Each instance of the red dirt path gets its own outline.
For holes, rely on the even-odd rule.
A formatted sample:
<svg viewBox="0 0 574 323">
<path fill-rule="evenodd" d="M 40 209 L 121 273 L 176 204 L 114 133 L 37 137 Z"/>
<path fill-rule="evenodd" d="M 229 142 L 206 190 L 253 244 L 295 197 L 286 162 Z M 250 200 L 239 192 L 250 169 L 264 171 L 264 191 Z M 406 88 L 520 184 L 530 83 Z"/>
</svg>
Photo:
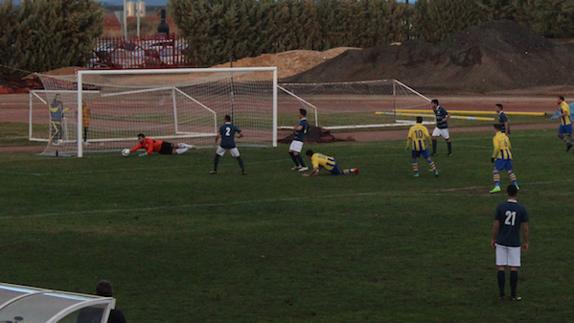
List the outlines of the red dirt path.
<svg viewBox="0 0 574 323">
<path fill-rule="evenodd" d="M 504 103 L 506 111 L 552 112 L 555 108 L 555 93 L 541 95 L 535 90 L 524 90 L 518 93 L 513 92 L 508 95 L 501 93 L 494 96 L 482 95 L 448 96 L 435 95 L 447 109 L 459 109 L 492 111 L 496 103 Z M 9 95 L 0 95 L 0 122 L 12 122 L 27 123 L 28 117 L 28 94 L 11 94 Z M 336 133 L 339 138 L 353 137 L 357 141 L 368 141 L 395 140 L 404 138 L 404 129 L 383 131 L 367 131 Z M 514 130 L 548 129 L 557 127 L 555 123 L 541 120 L 541 124 L 517 125 L 513 126 Z M 0 148 L 0 152 L 23 152 L 38 151 L 38 146 L 9 146 Z M 475 126 L 477 127 L 454 128 L 451 133 L 487 132 L 491 130 L 491 126 Z M 348 106 L 340 106 L 335 105 L 331 106 L 329 110 L 348 109 Z M 561 93 L 570 93 L 566 90 Z"/>
</svg>

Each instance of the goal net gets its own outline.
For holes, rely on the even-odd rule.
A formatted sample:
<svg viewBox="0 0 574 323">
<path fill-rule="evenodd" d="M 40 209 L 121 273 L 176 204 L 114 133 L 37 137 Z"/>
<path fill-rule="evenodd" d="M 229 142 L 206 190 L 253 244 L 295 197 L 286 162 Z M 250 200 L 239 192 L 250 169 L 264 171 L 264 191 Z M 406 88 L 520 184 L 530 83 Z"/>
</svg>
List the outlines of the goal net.
<svg viewBox="0 0 574 323">
<path fill-rule="evenodd" d="M 430 99 L 398 80 L 376 80 L 372 81 L 324 83 L 279 83 L 279 101 L 280 129 L 287 129 L 293 127 L 292 116 L 296 107 L 306 108 L 310 114 L 312 120 L 325 129 L 334 130 L 357 129 L 370 129 L 400 126 L 411 122 L 412 117 L 407 117 L 405 113 L 397 113 L 397 110 L 401 110 L 428 108 Z"/>
<path fill-rule="evenodd" d="M 30 93 L 30 139 L 48 142 L 44 153 L 50 155 L 73 155 L 81 157 L 85 153 L 104 151 L 116 151 L 134 145 L 140 132 L 147 136 L 175 143 L 185 143 L 197 145 L 212 145 L 218 129 L 226 113 L 231 116 L 235 124 L 243 130 L 244 138 L 240 143 L 267 146 L 276 145 L 276 105 L 276 68 L 232 68 L 196 69 L 140 70 L 100 70 L 80 71 L 75 75 L 59 76 L 39 75 L 46 90 Z M 38 126 L 39 119 L 48 129 Z"/>
</svg>

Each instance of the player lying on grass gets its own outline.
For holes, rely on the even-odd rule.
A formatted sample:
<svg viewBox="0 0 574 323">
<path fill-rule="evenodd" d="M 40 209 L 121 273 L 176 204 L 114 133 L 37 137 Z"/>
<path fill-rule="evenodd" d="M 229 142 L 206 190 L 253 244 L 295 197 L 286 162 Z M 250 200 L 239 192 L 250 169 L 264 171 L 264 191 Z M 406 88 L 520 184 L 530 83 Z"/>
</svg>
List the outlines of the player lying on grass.
<svg viewBox="0 0 574 323">
<path fill-rule="evenodd" d="M 503 171 L 507 171 L 509 177 L 513 185 L 518 189 L 517 178 L 513 171 L 512 162 L 512 156 L 510 139 L 505 133 L 501 131 L 502 128 L 500 124 L 494 124 L 494 126 L 496 133 L 493 139 L 493 151 L 491 159 L 491 162 L 494 163 L 493 174 L 494 187 L 489 193 L 497 193 L 501 191 L 500 183 L 501 185 L 500 172 Z"/>
<path fill-rule="evenodd" d="M 186 152 L 193 147 L 192 145 L 181 143 L 175 145 L 166 141 L 151 138 L 147 137 L 143 133 L 137 134 L 138 143 L 130 149 L 128 154 L 124 155 L 127 156 L 134 153 L 141 149 L 145 150 L 145 152 L 139 154 L 140 157 L 151 155 L 155 152 L 156 153 L 170 155 L 176 154 L 180 155 Z"/>
<path fill-rule="evenodd" d="M 408 149 L 410 148 L 412 152 L 412 169 L 415 177 L 420 177 L 419 171 L 418 158 L 422 157 L 428 162 L 431 173 L 432 171 L 436 176 L 440 175 L 436 165 L 432 160 L 428 148 L 428 143 L 431 138 L 429 134 L 428 130 L 422 123 L 424 118 L 420 117 L 416 117 L 416 124 L 409 129 L 407 138 L 406 147 Z"/>
<path fill-rule="evenodd" d="M 237 138 L 241 138 L 243 136 L 239 128 L 232 124 L 230 115 L 225 115 L 224 120 L 224 124 L 220 127 L 218 135 L 216 136 L 215 143 L 217 144 L 219 143 L 214 159 L 214 167 L 210 174 L 216 174 L 218 166 L 219 160 L 224 155 L 226 151 L 230 151 L 232 157 L 236 159 L 241 169 L 242 175 L 246 175 L 243 161 L 240 156 L 240 153 L 236 145 L 235 140 L 237 134 Z"/>
<path fill-rule="evenodd" d="M 305 176 L 315 176 L 319 175 L 320 169 L 324 169 L 328 171 L 332 175 L 359 175 L 359 168 L 341 169 L 337 163 L 334 157 L 329 156 L 318 153 L 316 153 L 312 150 L 307 150 L 306 155 L 311 159 L 311 163 L 313 168 L 311 173 L 302 174 Z"/>
</svg>

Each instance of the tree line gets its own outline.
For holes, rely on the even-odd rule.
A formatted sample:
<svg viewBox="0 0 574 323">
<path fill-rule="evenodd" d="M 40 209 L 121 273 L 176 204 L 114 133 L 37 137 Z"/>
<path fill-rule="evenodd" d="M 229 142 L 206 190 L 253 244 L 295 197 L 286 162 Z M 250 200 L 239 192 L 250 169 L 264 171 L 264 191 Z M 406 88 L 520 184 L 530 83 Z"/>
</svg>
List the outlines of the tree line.
<svg viewBox="0 0 574 323">
<path fill-rule="evenodd" d="M 85 65 L 90 58 L 96 39 L 103 32 L 103 10 L 98 0 L 23 0 L 17 5 L 10 0 L 0 2 L 0 72 L 3 80 L 17 79 L 25 75 L 30 71 L 40 72 L 65 66 L 72 66 Z"/>
<path fill-rule="evenodd" d="M 194 66 L 207 66 L 228 61 L 231 57 L 235 59 L 296 49 L 324 50 L 344 46 L 365 48 L 413 39 L 420 39 L 431 42 L 441 41 L 451 34 L 474 25 L 498 19 L 512 19 L 547 37 L 560 38 L 574 37 L 574 0 L 418 0 L 414 5 L 395 0 L 169 0 L 168 9 L 180 31 L 190 44 L 186 54 Z M 92 54 L 96 38 L 101 35 L 103 28 L 103 8 L 98 0 L 22 0 L 18 6 L 10 0 L 0 2 L 0 70 L 3 78 L 23 75 L 21 70 L 40 72 L 64 66 L 85 65 Z"/>
<path fill-rule="evenodd" d="M 413 5 L 393 0 L 180 0 L 169 0 L 169 9 L 179 28 L 191 45 L 187 54 L 195 66 L 207 66 L 228 61 L 230 57 L 239 58 L 296 49 L 324 50 L 339 46 L 369 47 L 412 39 L 421 39 L 431 42 L 441 41 L 454 32 L 462 30 L 470 26 L 498 19 L 512 19 L 547 37 L 574 37 L 574 1 L 570 0 L 419 0 Z"/>
</svg>

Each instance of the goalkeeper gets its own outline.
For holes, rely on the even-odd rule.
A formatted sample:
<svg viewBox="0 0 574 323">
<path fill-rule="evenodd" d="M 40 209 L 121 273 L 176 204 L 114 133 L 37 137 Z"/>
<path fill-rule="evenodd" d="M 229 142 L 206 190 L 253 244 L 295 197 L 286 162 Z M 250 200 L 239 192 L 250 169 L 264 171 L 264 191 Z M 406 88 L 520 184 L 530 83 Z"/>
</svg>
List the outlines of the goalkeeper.
<svg viewBox="0 0 574 323">
<path fill-rule="evenodd" d="M 151 155 L 155 152 L 156 153 L 168 155 L 173 155 L 177 154 L 180 155 L 186 152 L 193 147 L 192 145 L 181 143 L 175 145 L 166 141 L 160 140 L 147 137 L 142 133 L 137 135 L 138 139 L 138 143 L 129 150 L 130 154 L 134 153 L 142 148 L 145 152 L 139 154 L 140 157 L 143 157 L 147 155 Z"/>
</svg>

